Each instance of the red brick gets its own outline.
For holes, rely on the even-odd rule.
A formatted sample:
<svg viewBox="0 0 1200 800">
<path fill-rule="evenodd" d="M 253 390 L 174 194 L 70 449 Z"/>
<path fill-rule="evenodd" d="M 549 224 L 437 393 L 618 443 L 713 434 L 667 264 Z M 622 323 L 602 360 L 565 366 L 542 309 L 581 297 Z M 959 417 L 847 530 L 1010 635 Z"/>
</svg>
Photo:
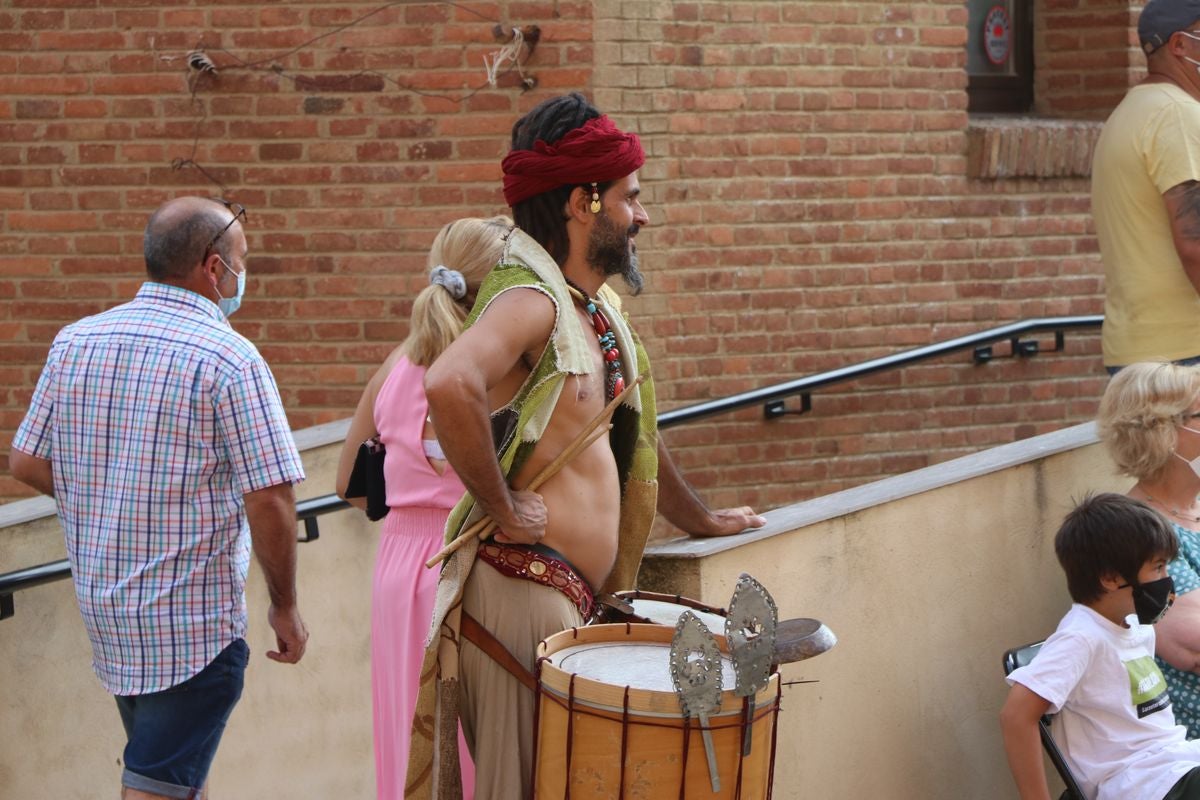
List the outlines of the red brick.
<svg viewBox="0 0 1200 800">
<path fill-rule="evenodd" d="M 131 95 L 175 93 L 186 90 L 186 84 L 182 75 L 160 74 L 149 75 L 142 74 L 135 76 L 97 76 L 92 79 L 92 91 L 97 94 Z"/>
<path fill-rule="evenodd" d="M 255 26 L 258 21 L 256 12 L 252 9 L 230 9 L 218 8 L 211 11 L 211 25 L 215 28 L 221 29 L 228 28 L 250 28 Z"/>
<path fill-rule="evenodd" d="M 303 154 L 303 145 L 299 143 L 266 143 L 259 146 L 258 151 L 259 158 L 265 161 L 290 161 L 300 159 Z"/>
<path fill-rule="evenodd" d="M 23 95 L 53 96 L 67 94 L 81 94 L 89 91 L 89 81 L 86 77 L 58 75 L 47 77 L 27 75 L 15 76 L 7 75 L 0 75 L 0 94 Z"/>
<path fill-rule="evenodd" d="M 0 186 L 21 187 L 41 187 L 51 185 L 51 176 L 48 171 L 40 169 L 27 169 L 19 169 L 0 170 Z"/>
<path fill-rule="evenodd" d="M 358 145 L 355 149 L 355 156 L 358 161 L 396 161 L 399 157 L 400 149 L 398 143 L 383 141 L 373 141 Z"/>
<path fill-rule="evenodd" d="M 118 29 L 140 28 L 149 29 L 157 29 L 160 25 L 159 12 L 148 9 L 138 9 L 122 8 L 121 5 L 131 5 L 133 4 L 108 3 L 116 6 L 115 15 L 115 24 Z M 141 5 L 155 5 L 150 3 L 144 3 Z M 93 2 L 87 5 L 95 5 Z"/>
<path fill-rule="evenodd" d="M 18 27 L 23 30 L 55 30 L 65 26 L 66 16 L 65 11 L 28 11 L 22 13 L 19 18 Z"/>
<path fill-rule="evenodd" d="M 125 49 L 128 45 L 127 39 L 123 33 L 115 30 L 103 31 L 68 32 L 60 31 L 43 31 L 37 35 L 37 48 L 45 50 L 78 51 L 82 52 L 109 50 L 117 51 Z"/>
<path fill-rule="evenodd" d="M 72 99 L 64 102 L 64 115 L 69 118 L 103 118 L 108 112 L 108 105 L 104 100 L 94 99 Z"/>
<path fill-rule="evenodd" d="M 295 86 L 297 90 L 305 92 L 318 92 L 322 91 L 342 93 L 351 92 L 379 92 L 384 90 L 385 86 L 383 76 L 375 74 L 360 74 L 339 75 L 297 76 L 295 80 Z"/>
<path fill-rule="evenodd" d="M 303 14 L 299 9 L 287 7 L 279 7 L 275 8 L 264 8 L 259 15 L 259 22 L 264 27 L 298 26 L 303 23 Z"/>
<path fill-rule="evenodd" d="M 29 208 L 35 211 L 51 211 L 70 210 L 74 208 L 74 197 L 68 192 L 31 192 L 28 196 Z M 25 204 L 21 203 L 12 207 L 23 208 Z"/>
<path fill-rule="evenodd" d="M 206 27 L 206 15 L 204 11 L 196 9 L 170 9 L 162 11 L 162 19 L 161 26 L 165 28 L 201 28 Z M 144 27 L 143 24 L 137 27 Z"/>
</svg>

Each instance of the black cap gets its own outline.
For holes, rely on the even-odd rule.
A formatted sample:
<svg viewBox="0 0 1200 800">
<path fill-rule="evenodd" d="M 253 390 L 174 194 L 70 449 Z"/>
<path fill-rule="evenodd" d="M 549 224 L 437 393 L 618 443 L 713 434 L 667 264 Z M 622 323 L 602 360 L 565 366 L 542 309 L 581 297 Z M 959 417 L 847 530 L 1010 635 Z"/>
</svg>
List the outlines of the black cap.
<svg viewBox="0 0 1200 800">
<path fill-rule="evenodd" d="M 1145 6 L 1141 13 L 1138 24 L 1139 39 L 1144 52 L 1149 55 L 1166 43 L 1172 34 L 1190 28 L 1200 17 L 1200 0 L 1150 0 Z"/>
</svg>

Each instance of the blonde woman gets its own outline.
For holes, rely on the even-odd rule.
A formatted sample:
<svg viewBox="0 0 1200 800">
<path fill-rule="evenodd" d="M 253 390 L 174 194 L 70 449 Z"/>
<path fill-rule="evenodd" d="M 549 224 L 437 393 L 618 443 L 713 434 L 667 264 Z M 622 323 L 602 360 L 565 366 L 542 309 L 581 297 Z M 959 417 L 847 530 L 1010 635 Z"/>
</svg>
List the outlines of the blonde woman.
<svg viewBox="0 0 1200 800">
<path fill-rule="evenodd" d="M 1156 626 L 1156 654 L 1168 683 L 1176 720 L 1188 728 L 1188 738 L 1200 738 L 1200 592 L 1193 591 L 1200 587 L 1200 445 L 1200 367 L 1145 362 L 1128 365 L 1113 377 L 1102 399 L 1099 420 L 1100 435 L 1119 470 L 1137 481 L 1127 494 L 1150 505 L 1172 523 L 1180 542 L 1179 556 L 1168 567 L 1178 597 L 1171 611 Z"/>
<path fill-rule="evenodd" d="M 423 565 L 441 546 L 446 517 L 466 489 L 442 456 L 429 415 L 422 384 L 426 369 L 460 333 L 481 281 L 502 256 L 503 240 L 513 225 L 505 216 L 489 219 L 463 218 L 444 227 L 434 240 L 429 254 L 430 284 L 415 298 L 409 337 L 391 353 L 367 385 L 355 413 L 339 461 L 336 492 L 344 497 L 359 443 L 378 433 L 386 451 L 384 466 L 388 512 L 384 522 L 376 562 L 372 595 L 372 677 L 377 795 L 381 799 L 403 798 L 410 732 L 425 638 L 430 625 L 438 572 Z M 474 778 L 468 750 L 460 744 L 465 798 L 472 797 Z"/>
</svg>

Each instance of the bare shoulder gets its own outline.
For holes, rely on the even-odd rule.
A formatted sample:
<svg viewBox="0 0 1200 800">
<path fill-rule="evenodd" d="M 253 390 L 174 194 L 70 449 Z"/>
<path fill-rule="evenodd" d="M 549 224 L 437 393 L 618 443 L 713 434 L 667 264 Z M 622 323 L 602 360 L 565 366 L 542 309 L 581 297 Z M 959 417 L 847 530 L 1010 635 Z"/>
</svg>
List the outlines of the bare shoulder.
<svg viewBox="0 0 1200 800">
<path fill-rule="evenodd" d="M 478 330 L 489 335 L 502 335 L 530 341 L 548 338 L 554 330 L 557 318 L 556 304 L 547 294 L 539 290 L 525 287 L 517 287 L 502 291 L 490 301 L 470 330 Z"/>
<path fill-rule="evenodd" d="M 556 320 L 555 303 L 541 291 L 521 287 L 505 290 L 490 300 L 478 317 L 439 357 L 426 374 L 426 392 L 443 377 L 471 372 L 484 375 L 487 387 L 492 388 L 517 365 L 543 350 L 553 333 Z"/>
</svg>

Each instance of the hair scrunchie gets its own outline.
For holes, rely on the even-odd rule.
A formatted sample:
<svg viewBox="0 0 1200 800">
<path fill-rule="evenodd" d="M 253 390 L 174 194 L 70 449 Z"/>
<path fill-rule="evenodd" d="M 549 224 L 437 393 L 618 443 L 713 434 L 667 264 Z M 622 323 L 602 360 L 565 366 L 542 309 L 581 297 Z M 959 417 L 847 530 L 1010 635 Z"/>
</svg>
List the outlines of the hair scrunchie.
<svg viewBox="0 0 1200 800">
<path fill-rule="evenodd" d="M 449 268 L 443 265 L 437 265 L 430 273 L 430 283 L 444 287 L 456 301 L 464 299 L 467 294 L 467 284 L 465 278 L 461 272 Z"/>
</svg>

